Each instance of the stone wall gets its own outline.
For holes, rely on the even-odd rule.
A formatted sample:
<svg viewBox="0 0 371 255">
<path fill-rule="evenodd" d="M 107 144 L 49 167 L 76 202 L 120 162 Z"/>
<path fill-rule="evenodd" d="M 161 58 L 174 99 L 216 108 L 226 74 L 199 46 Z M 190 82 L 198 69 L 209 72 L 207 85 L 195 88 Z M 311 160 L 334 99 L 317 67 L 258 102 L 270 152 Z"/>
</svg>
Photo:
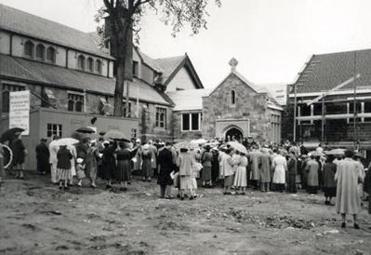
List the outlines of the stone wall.
<svg viewBox="0 0 371 255">
<path fill-rule="evenodd" d="M 270 125 L 270 119 L 272 110 L 267 107 L 267 95 L 263 93 L 257 93 L 248 85 L 235 74 L 232 72 L 209 96 L 203 98 L 203 114 L 202 133 L 204 138 L 212 138 L 216 136 L 216 124 L 217 120 L 232 119 L 248 119 L 250 122 L 250 134 L 258 140 L 261 141 L 269 141 L 268 137 Z M 231 102 L 231 90 L 235 91 L 235 106 Z M 239 127 L 243 130 L 245 138 L 249 134 L 245 127 Z"/>
</svg>

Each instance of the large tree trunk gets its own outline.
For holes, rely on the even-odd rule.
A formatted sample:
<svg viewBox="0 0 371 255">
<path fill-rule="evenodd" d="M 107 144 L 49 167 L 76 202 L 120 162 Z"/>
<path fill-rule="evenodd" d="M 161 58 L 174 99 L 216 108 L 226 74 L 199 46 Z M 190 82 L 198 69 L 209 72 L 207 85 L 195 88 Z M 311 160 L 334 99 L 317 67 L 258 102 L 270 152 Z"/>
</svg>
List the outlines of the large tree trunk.
<svg viewBox="0 0 371 255">
<path fill-rule="evenodd" d="M 116 18 L 119 17 L 124 17 L 123 13 L 119 13 L 117 16 L 115 15 L 108 20 L 110 24 L 111 30 L 111 53 L 116 60 L 116 79 L 114 97 L 114 116 L 123 116 L 123 107 L 124 91 L 125 83 L 127 84 L 126 95 L 126 101 L 125 105 L 126 109 L 126 117 L 128 117 L 129 111 L 129 81 L 131 81 L 133 76 L 132 71 L 133 41 L 132 43 L 133 34 L 131 22 L 124 21 L 131 18 L 130 17 L 124 18 Z"/>
</svg>

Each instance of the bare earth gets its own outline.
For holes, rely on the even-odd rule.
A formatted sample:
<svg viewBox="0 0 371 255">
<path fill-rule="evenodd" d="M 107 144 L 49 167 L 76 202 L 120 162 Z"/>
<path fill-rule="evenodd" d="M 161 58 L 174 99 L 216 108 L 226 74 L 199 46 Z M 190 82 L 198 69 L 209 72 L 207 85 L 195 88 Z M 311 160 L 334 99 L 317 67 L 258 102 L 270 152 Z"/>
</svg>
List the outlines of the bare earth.
<svg viewBox="0 0 371 255">
<path fill-rule="evenodd" d="M 165 200 L 158 198 L 158 186 L 154 183 L 145 183 L 135 180 L 127 192 L 108 192 L 103 189 L 103 182 L 96 191 L 88 187 L 81 188 L 73 187 L 69 192 L 60 192 L 56 186 L 48 184 L 48 178 L 30 174 L 25 181 L 7 179 L 0 189 L 0 254 L 214 254 L 371 254 L 371 217 L 364 208 L 360 216 L 361 230 L 354 230 L 350 221 L 347 228 L 341 230 L 339 217 L 335 212 L 334 207 L 324 206 L 322 195 L 310 196 L 302 192 L 297 195 L 271 193 L 265 193 L 249 191 L 246 196 L 223 196 L 221 189 L 200 189 L 199 193 L 202 197 L 193 201 Z"/>
</svg>

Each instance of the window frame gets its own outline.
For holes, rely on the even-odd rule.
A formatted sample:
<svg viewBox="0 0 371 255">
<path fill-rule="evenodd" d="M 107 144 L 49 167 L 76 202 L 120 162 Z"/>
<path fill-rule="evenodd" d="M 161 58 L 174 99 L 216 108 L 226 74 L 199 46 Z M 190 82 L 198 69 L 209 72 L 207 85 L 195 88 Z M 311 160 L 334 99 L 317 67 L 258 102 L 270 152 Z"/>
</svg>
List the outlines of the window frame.
<svg viewBox="0 0 371 255">
<path fill-rule="evenodd" d="M 99 74 L 102 74 L 102 61 L 99 59 L 98 58 L 95 62 L 95 72 Z"/>
<path fill-rule="evenodd" d="M 62 124 L 54 123 L 47 123 L 46 133 L 46 137 L 50 137 L 51 138 L 55 136 L 62 137 L 63 133 L 63 126 Z"/>
<path fill-rule="evenodd" d="M 166 130 L 167 128 L 167 108 L 163 107 L 156 107 L 155 122 L 155 126 L 158 128 L 162 128 Z"/>
<path fill-rule="evenodd" d="M 72 112 L 84 112 L 85 104 L 85 96 L 83 93 L 73 92 L 68 91 L 67 94 L 67 111 Z M 80 103 L 81 105 L 81 110 L 78 110 L 77 108 L 77 104 Z M 70 102 L 72 102 L 72 109 L 70 109 Z"/>
<path fill-rule="evenodd" d="M 7 83 L 2 83 L 2 93 L 1 97 L 2 109 L 2 113 L 9 113 L 10 107 L 10 92 L 21 91 L 27 90 L 26 89 L 26 87 L 22 85 L 13 84 Z M 3 97 L 5 96 L 6 98 Z"/>
<path fill-rule="evenodd" d="M 45 61 L 45 46 L 42 44 L 40 43 L 36 45 L 35 50 L 35 58 L 38 60 Z M 40 52 L 41 54 L 41 56 L 37 56 L 39 55 Z"/>
<path fill-rule="evenodd" d="M 231 105 L 234 106 L 236 105 L 236 95 L 235 90 L 231 90 Z"/>
<path fill-rule="evenodd" d="M 77 58 L 77 69 L 83 71 L 85 71 L 85 64 L 86 60 L 85 56 L 80 54 Z"/>
<path fill-rule="evenodd" d="M 24 56 L 28 58 L 32 58 L 33 59 L 35 55 L 35 45 L 31 40 L 27 40 L 24 45 Z M 29 46 L 30 48 L 27 47 Z M 27 51 L 29 50 L 30 52 Z M 31 54 L 28 54 L 29 53 Z"/>
<path fill-rule="evenodd" d="M 181 116 L 181 132 L 194 132 L 201 131 L 202 129 L 202 112 L 188 112 L 186 113 L 182 113 Z M 194 129 L 193 126 L 193 122 L 192 115 L 193 115 L 196 114 L 198 115 L 197 119 L 198 123 L 198 129 Z M 188 125 L 189 129 L 184 129 L 184 120 L 183 116 L 187 116 L 186 115 L 188 116 Z"/>
<path fill-rule="evenodd" d="M 87 61 L 87 68 L 89 72 L 94 72 L 94 59 L 92 57 L 88 57 L 86 63 Z"/>
<path fill-rule="evenodd" d="M 52 63 L 55 64 L 56 62 L 56 49 L 54 47 L 50 46 L 48 48 L 47 46 L 46 53 L 46 62 Z M 51 59 L 50 57 L 51 55 Z"/>
</svg>

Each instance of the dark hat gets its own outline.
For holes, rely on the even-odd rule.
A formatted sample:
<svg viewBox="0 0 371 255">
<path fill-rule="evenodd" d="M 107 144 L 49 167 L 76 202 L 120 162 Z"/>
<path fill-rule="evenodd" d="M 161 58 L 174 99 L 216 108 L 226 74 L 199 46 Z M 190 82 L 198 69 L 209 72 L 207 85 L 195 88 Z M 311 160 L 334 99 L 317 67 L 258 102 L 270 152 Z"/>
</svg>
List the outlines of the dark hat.
<svg viewBox="0 0 371 255">
<path fill-rule="evenodd" d="M 43 142 L 47 142 L 47 139 L 45 138 L 41 138 L 41 140 L 39 141 Z"/>
</svg>

